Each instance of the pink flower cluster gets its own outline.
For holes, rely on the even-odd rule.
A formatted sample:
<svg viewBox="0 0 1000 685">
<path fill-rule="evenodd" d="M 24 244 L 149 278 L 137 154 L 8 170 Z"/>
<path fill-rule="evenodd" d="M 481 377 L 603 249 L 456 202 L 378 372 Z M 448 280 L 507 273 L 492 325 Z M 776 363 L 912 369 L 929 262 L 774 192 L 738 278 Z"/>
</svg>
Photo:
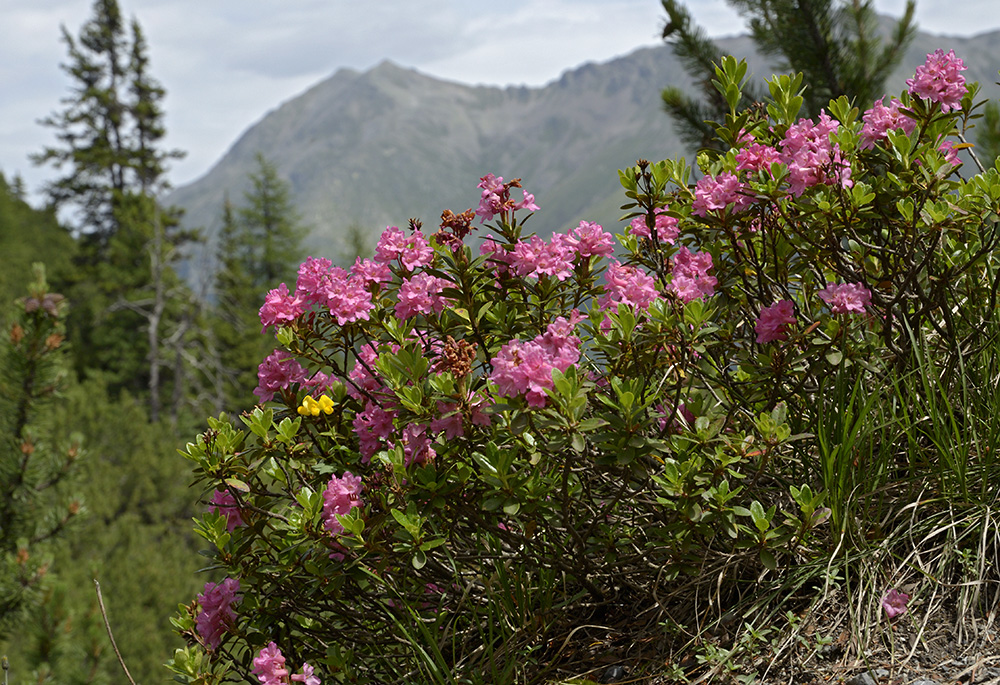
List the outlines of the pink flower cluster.
<svg viewBox="0 0 1000 685">
<path fill-rule="evenodd" d="M 465 430 L 463 407 L 457 403 L 450 403 L 438 401 L 437 406 L 439 417 L 431 421 L 430 429 L 436 433 L 444 433 L 445 439 L 450 440 L 464 436 Z M 468 414 L 469 419 L 473 425 L 487 426 L 491 424 L 490 415 L 484 412 L 486 400 L 480 393 L 469 395 L 465 408 Z"/>
<path fill-rule="evenodd" d="M 537 211 L 539 207 L 534 203 L 534 196 L 522 190 L 523 198 L 522 202 L 515 202 L 510 199 L 510 189 L 513 184 L 504 184 L 502 177 L 497 177 L 490 173 L 480 179 L 478 187 L 482 189 L 480 204 L 474 213 L 481 217 L 481 222 L 492 220 L 495 215 L 517 210 Z"/>
<path fill-rule="evenodd" d="M 819 292 L 819 296 L 830 308 L 832 313 L 836 314 L 855 313 L 864 313 L 866 306 L 870 304 L 871 298 L 871 292 L 861 284 L 842 284 L 828 283 L 826 288 Z"/>
<path fill-rule="evenodd" d="M 325 528 L 334 536 L 339 536 L 344 532 L 344 528 L 337 518 L 337 515 L 346 515 L 351 509 L 361 506 L 360 494 L 363 490 L 363 484 L 361 478 L 347 472 L 340 478 L 332 476 L 323 495 L 324 503 L 323 508 Z"/>
<path fill-rule="evenodd" d="M 265 302 L 259 311 L 260 320 L 263 326 L 262 333 L 270 326 L 280 326 L 292 323 L 303 313 L 306 303 L 296 294 L 290 294 L 286 284 L 282 283 L 278 288 L 270 290 L 265 297 Z"/>
<path fill-rule="evenodd" d="M 215 490 L 212 499 L 212 505 L 208 506 L 208 511 L 214 513 L 225 516 L 227 520 L 227 532 L 231 532 L 238 527 L 245 525 L 241 512 L 233 495 L 228 490 Z"/>
<path fill-rule="evenodd" d="M 924 64 L 917 67 L 914 78 L 906 79 L 910 94 L 940 104 L 942 112 L 960 109 L 962 99 L 967 91 L 965 79 L 960 72 L 967 69 L 962 59 L 956 57 L 953 49 L 946 54 L 941 48 L 932 53 L 928 54 Z"/>
<path fill-rule="evenodd" d="M 563 372 L 579 361 L 581 340 L 571 333 L 581 317 L 575 312 L 569 318 L 559 317 L 547 326 L 546 333 L 527 343 L 516 339 L 504 345 L 492 360 L 493 371 L 490 377 L 501 394 L 509 397 L 524 394 L 530 407 L 537 408 L 545 407 L 547 390 L 553 387 L 552 371 L 556 368 Z"/>
<path fill-rule="evenodd" d="M 210 650 L 216 649 L 221 642 L 222 635 L 235 624 L 236 615 L 231 606 L 240 600 L 235 594 L 240 591 L 240 585 L 238 580 L 228 578 L 218 584 L 209 582 L 205 584 L 203 592 L 196 597 L 201 610 L 196 619 L 196 630 L 203 639 Z"/>
<path fill-rule="evenodd" d="M 865 112 L 862 118 L 864 124 L 860 133 L 861 142 L 860 149 L 872 149 L 876 143 L 886 140 L 888 130 L 901 130 L 909 136 L 916 128 L 916 121 L 907 116 L 900 111 L 901 104 L 899 100 L 895 98 L 891 99 L 889 105 L 885 106 L 881 97 L 873 106 Z"/>
<path fill-rule="evenodd" d="M 276 392 L 287 388 L 293 383 L 301 383 L 305 381 L 308 375 L 306 371 L 291 354 L 283 350 L 275 350 L 265 358 L 258 368 L 258 385 L 253 392 L 259 399 L 261 403 L 270 401 Z"/>
<path fill-rule="evenodd" d="M 715 177 L 705 176 L 697 182 L 694 192 L 695 198 L 692 208 L 692 214 L 704 217 L 711 211 L 723 212 L 728 206 L 732 205 L 732 212 L 737 213 L 745 209 L 752 204 L 753 199 L 735 174 L 724 172 Z"/>
<path fill-rule="evenodd" d="M 806 188 L 822 184 L 830 185 L 837 183 L 846 188 L 852 186 L 850 165 L 843 160 L 839 146 L 831 142 L 829 135 L 837 130 L 839 124 L 825 112 L 821 111 L 818 123 L 814 124 L 810 119 L 803 119 L 789 127 L 781 144 L 782 152 L 782 161 L 787 165 L 789 172 L 789 192 L 794 196 L 800 196 Z"/>
<path fill-rule="evenodd" d="M 299 682 L 305 685 L 321 685 L 321 679 L 314 675 L 314 669 L 307 663 L 303 664 L 301 672 L 297 674 L 291 674 L 286 667 L 286 660 L 277 646 L 274 642 L 270 642 L 268 646 L 261 649 L 258 655 L 253 661 L 254 666 L 253 671 L 262 685 L 290 685 L 290 682 Z"/>
<path fill-rule="evenodd" d="M 635 266 L 623 265 L 616 261 L 609 265 L 605 273 L 605 278 L 608 284 L 604 295 L 600 301 L 599 306 L 604 309 L 610 309 L 616 311 L 619 303 L 625 304 L 633 308 L 646 309 L 658 296 L 655 285 L 655 279 Z"/>
<path fill-rule="evenodd" d="M 284 283 L 268 293 L 260 310 L 260 319 L 265 331 L 268 327 L 290 324 L 312 305 L 325 306 L 340 325 L 363 319 L 367 321 L 372 305 L 371 286 L 391 279 L 391 273 L 386 265 L 358 259 L 350 272 L 338 267 L 334 267 L 329 259 L 308 257 L 300 267 L 295 292 L 291 294 Z"/>
<path fill-rule="evenodd" d="M 795 323 L 793 304 L 790 300 L 782 300 L 775 304 L 762 309 L 755 328 L 757 334 L 756 343 L 768 343 L 787 339 L 786 327 Z"/>
<path fill-rule="evenodd" d="M 672 259 L 672 280 L 668 287 L 682 302 L 688 302 L 705 297 L 711 297 L 718 280 L 707 272 L 713 268 L 712 256 L 707 252 L 691 253 L 686 246 L 681 246 Z"/>
<path fill-rule="evenodd" d="M 663 243 L 674 244 L 679 234 L 678 219 L 667 214 L 667 208 L 657 208 L 655 211 L 654 230 L 658 241 Z M 634 217 L 630 223 L 629 232 L 633 235 L 645 238 L 651 238 L 650 230 L 647 224 L 647 215 Z"/>
<path fill-rule="evenodd" d="M 395 311 L 397 318 L 405 320 L 419 314 L 439 314 L 444 310 L 447 300 L 439 294 L 446 287 L 452 284 L 448 281 L 425 272 L 421 272 L 404 280 L 399 289 Z"/>
<path fill-rule="evenodd" d="M 575 250 L 564 234 L 554 234 L 549 244 L 536 235 L 531 236 L 528 241 L 518 241 L 511 252 L 505 253 L 506 261 L 519 276 L 539 278 L 543 276 L 550 276 L 562 281 L 572 275 Z"/>
<path fill-rule="evenodd" d="M 613 237 L 604 231 L 601 225 L 591 222 L 581 221 L 578 226 L 565 234 L 554 233 L 548 243 L 535 234 L 526 241 L 518 241 L 509 252 L 494 241 L 486 240 L 480 249 L 481 254 L 491 254 L 493 262 L 497 264 L 500 272 L 512 271 L 521 277 L 535 277 L 549 276 L 563 281 L 571 276 L 577 259 L 588 259 L 594 256 L 604 257 L 613 254 Z"/>
<path fill-rule="evenodd" d="M 420 231 L 413 231 L 408 237 L 398 227 L 390 226 L 384 230 L 376 247 L 376 261 L 383 264 L 389 264 L 397 260 L 408 271 L 429 265 L 433 259 L 434 254 L 433 249 Z"/>
<path fill-rule="evenodd" d="M 781 156 L 775 148 L 766 145 L 755 143 L 738 151 L 735 158 L 737 170 L 741 171 L 745 170 L 749 171 L 758 172 L 762 171 L 770 174 L 770 170 L 771 164 L 782 162 Z"/>
</svg>

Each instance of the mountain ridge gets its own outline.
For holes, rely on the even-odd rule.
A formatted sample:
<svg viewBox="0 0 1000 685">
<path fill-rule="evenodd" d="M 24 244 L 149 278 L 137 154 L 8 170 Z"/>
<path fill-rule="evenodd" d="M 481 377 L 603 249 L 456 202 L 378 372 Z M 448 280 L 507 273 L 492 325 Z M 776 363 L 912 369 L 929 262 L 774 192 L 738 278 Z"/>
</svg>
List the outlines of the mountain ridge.
<svg viewBox="0 0 1000 685">
<path fill-rule="evenodd" d="M 667 85 L 693 86 L 668 46 L 642 48 L 608 61 L 582 63 L 540 87 L 472 85 L 441 79 L 385 59 L 369 70 L 341 69 L 271 111 L 246 130 L 204 176 L 173 191 L 165 201 L 185 209 L 185 226 L 204 227 L 210 239 L 217 229 L 225 196 L 239 205 L 257 152 L 264 154 L 290 184 L 293 199 L 310 231 L 307 248 L 333 257 L 350 226 L 358 226 L 372 240 L 388 225 L 402 225 L 414 215 L 432 229 L 442 209 L 464 210 L 478 202 L 477 180 L 488 172 L 508 178 L 519 177 L 542 209 L 528 227 L 542 234 L 563 229 L 585 219 L 614 225 L 623 201 L 615 170 L 634 164 L 637 158 L 661 159 L 686 153 L 660 103 L 660 90 Z M 980 80 L 994 97 L 1000 30 L 966 38 L 919 34 L 889 82 L 888 92 L 898 92 L 926 54 L 938 47 L 955 50 L 968 64 L 967 80 Z M 737 36 L 716 41 L 724 50 L 747 59 L 757 79 L 775 71 L 754 50 L 749 36 Z"/>
</svg>

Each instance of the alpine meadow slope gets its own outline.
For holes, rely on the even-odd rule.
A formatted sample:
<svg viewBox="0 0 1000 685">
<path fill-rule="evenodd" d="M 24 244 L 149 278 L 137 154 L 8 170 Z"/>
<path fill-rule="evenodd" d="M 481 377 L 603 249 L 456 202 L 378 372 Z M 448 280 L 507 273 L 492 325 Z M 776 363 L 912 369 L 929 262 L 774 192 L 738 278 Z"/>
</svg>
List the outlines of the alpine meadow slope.
<svg viewBox="0 0 1000 685">
<path fill-rule="evenodd" d="M 507 87 L 473 86 L 441 80 L 386 61 L 366 72 L 344 69 L 266 115 L 244 133 L 205 176 L 172 192 L 166 202 L 184 208 L 187 227 L 202 227 L 210 241 L 219 228 L 225 198 L 240 204 L 257 152 L 273 163 L 291 186 L 293 200 L 310 231 L 305 247 L 331 257 L 345 248 L 344 237 L 350 227 L 358 227 L 372 242 L 388 224 L 404 226 L 413 213 L 429 227 L 436 225 L 442 209 L 465 210 L 476 194 L 466 181 L 492 172 L 505 178 L 521 177 L 544 211 L 527 229 L 544 235 L 573 226 L 584 218 L 610 227 L 618 222 L 622 197 L 616 170 L 633 165 L 638 158 L 656 160 L 692 154 L 685 150 L 661 105 L 660 90 L 671 83 L 690 89 L 690 81 L 668 46 L 641 49 L 603 64 L 588 63 L 570 70 L 543 87 Z M 920 31 L 887 86 L 896 93 L 928 53 L 943 46 L 965 57 L 968 81 L 979 80 L 988 96 L 1000 92 L 995 84 L 1000 63 L 1000 31 L 968 38 L 939 36 Z M 748 36 L 718 39 L 721 49 L 749 61 L 754 79 L 764 79 L 776 71 L 757 55 Z"/>
</svg>

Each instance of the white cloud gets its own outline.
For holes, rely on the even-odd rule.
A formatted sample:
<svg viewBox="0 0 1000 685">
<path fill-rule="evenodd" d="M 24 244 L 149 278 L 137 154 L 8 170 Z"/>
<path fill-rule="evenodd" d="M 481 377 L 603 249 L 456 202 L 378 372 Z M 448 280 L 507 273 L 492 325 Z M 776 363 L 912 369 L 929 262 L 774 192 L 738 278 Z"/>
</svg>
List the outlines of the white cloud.
<svg viewBox="0 0 1000 685">
<path fill-rule="evenodd" d="M 504 3 L 470 2 L 466 0 L 379 0 L 372 2 L 345 0 L 120 0 L 124 15 L 138 17 L 149 42 L 153 73 L 167 89 L 166 116 L 169 146 L 187 150 L 188 158 L 174 165 L 173 182 L 186 183 L 207 170 L 248 126 L 272 109 L 342 67 L 367 69 L 385 58 L 435 76 L 471 83 L 541 85 L 582 62 L 607 60 L 645 45 L 657 45 L 663 14 L 658 0 L 509 0 Z M 58 65 L 67 59 L 59 28 L 62 23 L 75 35 L 90 14 L 93 0 L 0 0 L 0 168 L 8 174 L 20 170 L 33 188 L 51 173 L 30 167 L 26 157 L 52 141 L 51 133 L 33 122 L 57 109 L 70 84 Z M 1000 27 L 994 0 L 918 0 L 918 19 L 924 31 L 965 35 Z M 725 0 L 687 0 L 692 16 L 714 36 L 741 32 L 744 25 Z M 877 11 L 899 15 L 906 0 L 876 0 Z"/>
</svg>

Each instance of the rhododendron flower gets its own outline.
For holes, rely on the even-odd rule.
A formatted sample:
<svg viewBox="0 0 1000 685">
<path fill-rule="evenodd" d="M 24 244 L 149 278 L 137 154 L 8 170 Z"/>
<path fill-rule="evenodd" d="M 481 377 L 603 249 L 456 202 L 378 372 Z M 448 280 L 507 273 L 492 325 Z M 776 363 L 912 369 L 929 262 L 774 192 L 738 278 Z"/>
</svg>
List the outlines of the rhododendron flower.
<svg viewBox="0 0 1000 685">
<path fill-rule="evenodd" d="M 278 288 L 270 290 L 265 297 L 265 302 L 259 311 L 259 317 L 263 327 L 261 333 L 265 332 L 269 326 L 280 326 L 295 321 L 304 311 L 304 302 L 299 296 L 290 294 L 286 284 L 282 283 Z"/>
<path fill-rule="evenodd" d="M 288 388 L 291 384 L 303 382 L 307 376 L 305 369 L 287 352 L 283 350 L 275 350 L 258 366 L 258 376 L 259 382 L 253 393 L 258 396 L 261 403 L 270 402 L 276 391 Z"/>
<path fill-rule="evenodd" d="M 672 259 L 672 280 L 668 287 L 673 292 L 685 303 L 693 300 L 712 296 L 718 280 L 714 277 L 707 274 L 713 266 L 711 254 L 705 252 L 691 253 L 686 246 L 681 246 Z"/>
<path fill-rule="evenodd" d="M 351 269 L 351 276 L 362 281 L 366 287 L 371 285 L 375 285 L 392 280 L 392 274 L 390 269 L 387 264 L 381 263 L 368 259 L 363 260 L 359 255 Z"/>
<path fill-rule="evenodd" d="M 383 441 L 389 438 L 395 431 L 393 421 L 396 415 L 395 411 L 384 408 L 373 402 L 369 401 L 362 412 L 356 414 L 352 424 L 359 441 L 359 449 L 363 463 L 367 464 L 383 445 Z"/>
<path fill-rule="evenodd" d="M 515 203 L 514 208 L 520 210 L 537 211 L 540 209 L 535 202 L 534 195 L 522 190 L 523 199 L 521 202 Z"/>
<path fill-rule="evenodd" d="M 752 197 L 746 193 L 744 184 L 732 173 L 726 172 L 714 177 L 706 176 L 698 180 L 694 192 L 695 198 L 692 208 L 692 213 L 698 216 L 706 217 L 709 211 L 724 211 L 728 205 L 733 205 L 733 212 L 738 213 L 752 204 Z"/>
<path fill-rule="evenodd" d="M 674 244 L 679 234 L 678 219 L 667 214 L 667 208 L 657 208 L 654 213 L 655 217 L 654 228 L 658 242 Z M 647 215 L 641 215 L 632 219 L 629 226 L 630 233 L 639 237 L 650 238 L 651 234 L 647 222 Z"/>
<path fill-rule="evenodd" d="M 611 234 L 604 231 L 602 226 L 594 222 L 581 221 L 579 225 L 571 231 L 575 240 L 575 249 L 578 256 L 584 258 L 595 256 L 607 257 L 614 253 L 614 240 Z"/>
<path fill-rule="evenodd" d="M 782 160 L 787 166 L 789 171 L 789 192 L 794 196 L 801 195 L 806 188 L 822 184 L 830 185 L 837 183 L 846 188 L 852 186 L 850 165 L 843 160 L 839 146 L 831 142 L 829 135 L 837 130 L 839 124 L 822 110 L 819 116 L 819 122 L 814 124 L 810 119 L 803 119 L 789 127 L 781 144 Z"/>
<path fill-rule="evenodd" d="M 946 54 L 941 48 L 932 53 L 928 54 L 924 65 L 917 66 L 914 78 L 906 80 L 910 94 L 940 104 L 943 112 L 960 109 L 962 99 L 967 91 L 965 78 L 959 73 L 967 69 L 962 59 L 956 57 L 952 49 Z"/>
<path fill-rule="evenodd" d="M 757 334 L 756 343 L 768 343 L 787 339 L 786 326 L 794 324 L 796 320 L 794 315 L 793 304 L 790 300 L 782 300 L 775 304 L 762 309 L 755 328 Z"/>
<path fill-rule="evenodd" d="M 540 207 L 535 203 L 534 196 L 526 191 L 522 190 L 523 200 L 515 203 L 510 197 L 510 187 L 521 187 L 517 179 L 506 185 L 501 177 L 497 177 L 490 173 L 480 179 L 478 186 L 482 191 L 479 207 L 475 210 L 475 214 L 481 217 L 481 222 L 491 220 L 495 215 L 514 210 L 520 210 L 537 211 Z"/>
<path fill-rule="evenodd" d="M 236 615 L 232 608 L 233 604 L 240 601 L 236 594 L 241 589 L 238 580 L 228 578 L 218 584 L 209 582 L 205 584 L 203 592 L 196 597 L 201 610 L 196 619 L 196 628 L 210 650 L 216 649 L 221 642 L 222 636 L 227 630 L 235 624 Z"/>
<path fill-rule="evenodd" d="M 891 619 L 906 613 L 907 609 L 907 605 L 910 598 L 909 595 L 899 592 L 894 588 L 887 591 L 881 601 L 881 604 L 887 615 Z"/>
<path fill-rule="evenodd" d="M 323 495 L 324 503 L 323 508 L 324 526 L 332 535 L 337 536 L 343 534 L 344 528 L 336 516 L 348 514 L 353 508 L 361 506 L 360 494 L 363 490 L 363 484 L 361 478 L 354 475 L 347 471 L 341 478 L 332 476 Z"/>
<path fill-rule="evenodd" d="M 962 163 L 958 156 L 958 151 L 953 146 L 953 142 L 949 140 L 944 140 L 936 149 L 944 155 L 945 161 L 955 166 L 958 166 Z"/>
<path fill-rule="evenodd" d="M 439 293 L 450 284 L 447 280 L 433 276 L 425 272 L 421 272 L 403 281 L 398 291 L 398 301 L 395 306 L 396 316 L 400 319 L 407 319 L 418 314 L 441 314 L 447 301 Z"/>
<path fill-rule="evenodd" d="M 779 153 L 775 148 L 761 144 L 755 143 L 747 147 L 742 149 L 737 153 L 735 158 L 737 170 L 762 171 L 770 173 L 771 164 L 781 162 L 781 157 Z"/>
<path fill-rule="evenodd" d="M 605 278 L 608 284 L 604 295 L 599 302 L 601 308 L 616 310 L 619 303 L 623 303 L 633 308 L 646 309 L 658 296 L 655 285 L 655 279 L 635 266 L 623 265 L 616 261 L 609 265 L 605 273 Z"/>
<path fill-rule="evenodd" d="M 572 316 L 570 320 L 561 317 L 548 325 L 546 333 L 526 343 L 516 339 L 504 345 L 492 360 L 493 372 L 490 377 L 502 395 L 511 396 L 524 394 L 529 406 L 535 408 L 544 407 L 546 402 L 546 390 L 553 387 L 552 370 L 558 368 L 562 373 L 579 360 L 580 339 L 571 335 L 576 317 Z"/>
<path fill-rule="evenodd" d="M 860 133 L 861 142 L 860 149 L 872 149 L 876 143 L 887 140 L 887 132 L 891 130 L 901 130 L 909 136 L 915 129 L 916 121 L 907 116 L 900 111 L 901 103 L 897 98 L 891 99 L 889 105 L 885 106 L 881 98 L 874 103 L 873 107 L 867 110 L 862 117 L 864 124 Z"/>
<path fill-rule="evenodd" d="M 376 247 L 376 261 L 387 264 L 397 260 L 409 271 L 429 265 L 433 259 L 433 249 L 420 231 L 413 231 L 408 237 L 398 227 L 390 226 L 383 233 Z"/>
<path fill-rule="evenodd" d="M 234 497 L 228 490 L 215 490 L 212 499 L 212 504 L 208 507 L 208 511 L 214 513 L 225 516 L 227 520 L 227 532 L 231 532 L 238 527 L 245 525 L 240 510 Z"/>
<path fill-rule="evenodd" d="M 271 641 L 268 646 L 261 649 L 258 656 L 253 661 L 254 666 L 253 671 L 263 685 L 279 685 L 286 682 L 286 677 L 290 674 L 285 667 L 285 659 L 275 643 Z"/>
<path fill-rule="evenodd" d="M 311 303 L 320 304 L 325 302 L 331 276 L 332 262 L 325 258 L 315 258 L 310 256 L 299 266 L 296 290 L 296 294 L 304 300 Z"/>
<path fill-rule="evenodd" d="M 421 464 L 433 460 L 436 455 L 435 449 L 431 448 L 430 427 L 424 424 L 416 424 L 410 423 L 403 430 L 402 441 L 404 457 L 404 464 L 408 466 L 413 463 Z"/>
<path fill-rule="evenodd" d="M 507 257 L 508 262 L 519 276 L 539 278 L 544 275 L 555 277 L 561 282 L 573 274 L 573 260 L 576 254 L 574 246 L 561 234 L 554 234 L 550 243 L 547 243 L 536 235 L 531 236 L 528 242 L 518 241 Z"/>
<path fill-rule="evenodd" d="M 864 313 L 866 305 L 870 304 L 871 292 L 861 284 L 842 284 L 828 283 L 826 288 L 819 292 L 819 296 L 830 308 L 834 314 L 852 313 Z"/>
<path fill-rule="evenodd" d="M 290 679 L 294 682 L 300 682 L 306 685 L 321 685 L 321 681 L 319 677 L 314 675 L 314 670 L 308 663 L 304 663 L 302 667 L 302 673 L 292 674 Z"/>
</svg>

